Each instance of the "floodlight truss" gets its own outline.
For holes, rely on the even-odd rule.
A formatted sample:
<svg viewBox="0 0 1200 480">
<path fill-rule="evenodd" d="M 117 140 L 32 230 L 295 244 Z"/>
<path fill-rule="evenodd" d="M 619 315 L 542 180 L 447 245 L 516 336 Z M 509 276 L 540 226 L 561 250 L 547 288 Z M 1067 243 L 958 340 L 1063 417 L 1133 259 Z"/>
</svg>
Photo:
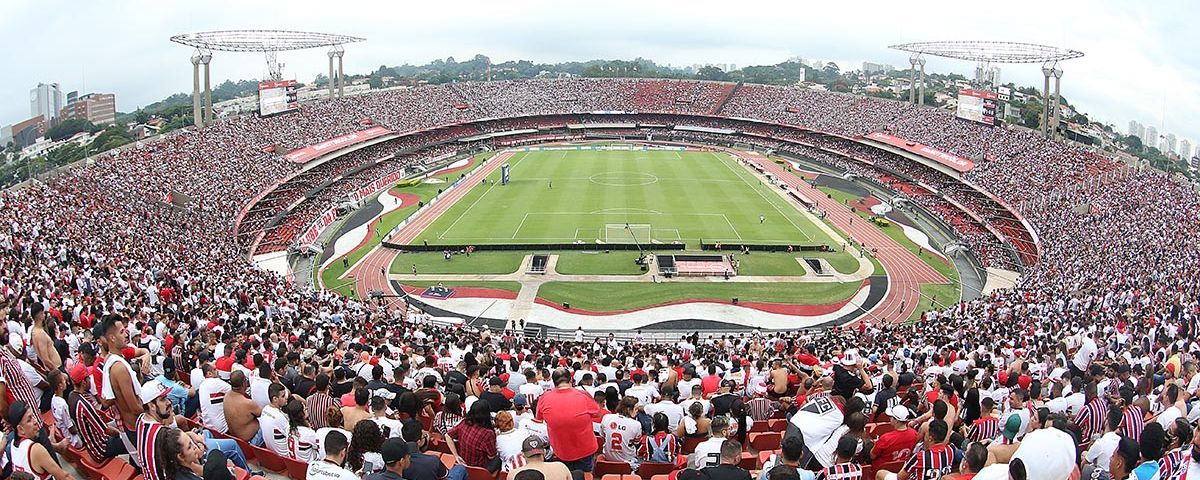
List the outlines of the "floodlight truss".
<svg viewBox="0 0 1200 480">
<path fill-rule="evenodd" d="M 275 52 L 334 46 L 364 41 L 363 38 L 344 35 L 322 33 L 279 30 L 226 30 L 183 34 L 170 37 L 170 41 L 204 50 L 240 52 Z"/>
<path fill-rule="evenodd" d="M 988 64 L 1040 63 L 1064 61 L 1085 56 L 1082 52 L 1058 47 L 1028 43 L 1000 41 L 936 41 L 893 45 L 888 48 L 909 52 L 918 55 L 929 55 L 978 62 Z"/>
</svg>

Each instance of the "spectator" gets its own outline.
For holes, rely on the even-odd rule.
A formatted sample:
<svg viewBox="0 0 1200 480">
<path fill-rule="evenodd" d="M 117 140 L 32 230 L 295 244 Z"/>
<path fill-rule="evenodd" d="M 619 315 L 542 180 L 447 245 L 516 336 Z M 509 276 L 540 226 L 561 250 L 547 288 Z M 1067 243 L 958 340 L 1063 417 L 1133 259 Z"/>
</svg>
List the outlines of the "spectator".
<svg viewBox="0 0 1200 480">
<path fill-rule="evenodd" d="M 566 465 L 560 462 L 546 462 L 545 457 L 549 446 L 546 441 L 534 436 L 530 436 L 525 439 L 522 446 L 522 454 L 525 459 L 525 465 L 509 471 L 509 475 L 515 479 L 525 471 L 536 471 L 542 473 L 546 480 L 572 480 L 571 472 Z"/>
<path fill-rule="evenodd" d="M 484 468 L 494 473 L 500 470 L 502 461 L 498 458 L 496 435 L 490 413 L 490 406 L 485 402 L 475 402 L 462 422 L 450 430 L 445 438 L 452 454 L 462 463 L 469 466 Z"/>
<path fill-rule="evenodd" d="M 707 478 L 715 480 L 750 480 L 750 473 L 738 465 L 742 451 L 742 446 L 735 440 L 723 440 L 719 450 L 719 462 L 715 465 L 708 465 L 701 468 L 701 473 Z"/>
<path fill-rule="evenodd" d="M 361 478 L 352 471 L 343 468 L 346 459 L 349 440 L 341 433 L 337 431 L 330 431 L 322 442 L 326 455 L 323 461 L 310 463 L 307 470 L 307 476 L 314 479 L 357 480 Z"/>
<path fill-rule="evenodd" d="M 406 442 L 400 438 L 390 438 L 383 443 L 380 454 L 383 462 L 383 470 L 366 476 L 364 480 L 405 480 L 404 473 L 411 465 L 411 455 Z"/>
<path fill-rule="evenodd" d="M 564 369 L 556 369 L 553 374 L 554 389 L 544 393 L 539 399 L 535 417 L 545 420 L 549 434 L 551 448 L 557 458 L 567 465 L 568 469 L 590 472 L 593 466 L 593 456 L 596 448 L 592 431 L 592 419 L 600 411 L 594 401 L 585 394 L 571 387 L 572 374 Z"/>
</svg>

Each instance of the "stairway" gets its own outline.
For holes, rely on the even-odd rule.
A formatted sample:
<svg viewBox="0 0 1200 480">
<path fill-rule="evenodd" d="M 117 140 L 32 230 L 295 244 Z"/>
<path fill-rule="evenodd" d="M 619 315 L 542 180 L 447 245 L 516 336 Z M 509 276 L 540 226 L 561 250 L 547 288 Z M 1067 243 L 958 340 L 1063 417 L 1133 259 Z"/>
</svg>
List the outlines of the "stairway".
<svg viewBox="0 0 1200 480">
<path fill-rule="evenodd" d="M 740 89 L 744 83 L 741 80 L 732 87 L 722 100 L 717 106 L 711 113 L 715 115 L 720 114 L 724 108 L 732 99 Z"/>
</svg>

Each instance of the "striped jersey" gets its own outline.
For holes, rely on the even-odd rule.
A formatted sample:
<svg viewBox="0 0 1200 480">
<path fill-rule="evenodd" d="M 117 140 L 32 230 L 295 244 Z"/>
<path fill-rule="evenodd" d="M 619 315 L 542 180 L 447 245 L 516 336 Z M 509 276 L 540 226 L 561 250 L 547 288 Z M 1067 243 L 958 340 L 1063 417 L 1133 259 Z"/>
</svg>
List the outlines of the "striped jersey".
<svg viewBox="0 0 1200 480">
<path fill-rule="evenodd" d="M 817 474 L 816 479 L 819 480 L 862 480 L 862 469 L 859 465 L 848 462 L 834 464 L 824 468 Z"/>
<path fill-rule="evenodd" d="M 11 402 L 17 399 L 24 401 L 30 409 L 36 409 L 40 404 L 40 396 L 36 393 L 15 357 L 6 349 L 0 347 L 0 372 L 3 378 L 0 379 L 6 386 L 7 392 L 12 398 L 7 400 Z M 34 420 L 40 429 L 44 423 L 41 415 L 34 415 Z"/>
<path fill-rule="evenodd" d="M 1144 427 L 1143 419 L 1144 415 L 1139 407 L 1134 405 L 1125 408 L 1122 415 L 1122 420 L 1118 432 L 1120 435 L 1131 438 L 1135 441 L 1139 441 L 1141 433 Z"/>
<path fill-rule="evenodd" d="M 156 460 L 155 441 L 162 428 L 166 425 L 148 418 L 145 413 L 139 418 L 136 430 L 136 443 L 135 447 L 143 464 L 142 471 L 145 480 L 165 480 L 160 473 L 162 473 Z"/>
<path fill-rule="evenodd" d="M 981 441 L 993 439 L 1000 437 L 999 418 L 990 416 L 975 420 L 972 424 L 968 436 L 970 441 Z"/>
<path fill-rule="evenodd" d="M 1081 428 L 1082 434 L 1082 440 L 1086 441 L 1103 432 L 1105 420 L 1108 414 L 1108 406 L 1102 397 L 1097 397 L 1086 403 L 1074 421 Z"/>
<path fill-rule="evenodd" d="M 954 450 L 945 444 L 939 444 L 917 452 L 903 465 L 903 470 L 909 472 L 909 478 L 913 480 L 938 480 L 943 476 L 952 472 L 954 457 Z"/>
<path fill-rule="evenodd" d="M 652 435 L 642 437 L 638 453 L 640 459 L 646 462 L 659 463 L 674 463 L 680 451 L 680 444 L 674 435 L 664 432 L 658 432 Z"/>
<path fill-rule="evenodd" d="M 306 412 L 309 422 L 314 429 L 322 428 L 327 426 L 327 412 L 330 407 L 340 407 L 340 402 L 325 392 L 316 392 L 305 399 L 304 403 Z"/>
<path fill-rule="evenodd" d="M 91 394 L 74 391 L 68 395 L 68 404 L 73 421 L 79 432 L 83 448 L 96 459 L 102 459 L 107 446 L 108 437 L 105 426 L 109 419 L 105 413 L 99 408 Z"/>
<path fill-rule="evenodd" d="M 1181 477 L 1190 462 L 1190 456 L 1185 452 L 1183 448 L 1176 448 L 1166 453 L 1163 458 L 1160 464 L 1159 474 L 1162 479 L 1175 479 Z"/>
</svg>

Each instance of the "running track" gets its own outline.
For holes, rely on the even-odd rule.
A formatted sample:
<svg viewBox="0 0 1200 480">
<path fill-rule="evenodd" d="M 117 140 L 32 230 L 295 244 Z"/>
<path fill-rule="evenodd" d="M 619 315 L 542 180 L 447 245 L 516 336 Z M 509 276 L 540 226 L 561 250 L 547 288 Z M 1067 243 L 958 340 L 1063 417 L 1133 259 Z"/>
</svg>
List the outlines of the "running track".
<svg viewBox="0 0 1200 480">
<path fill-rule="evenodd" d="M 395 234 L 387 237 L 386 241 L 403 244 L 413 241 L 431 224 L 466 194 L 484 178 L 493 172 L 513 155 L 511 152 L 504 152 L 497 155 L 468 175 L 460 185 L 448 191 L 439 201 L 425 209 Z M 398 253 L 379 244 L 348 271 L 347 276 L 354 276 L 357 280 L 355 288 L 358 299 L 366 299 L 370 290 L 380 290 L 387 294 L 395 294 L 387 277 L 387 270 Z M 387 302 L 390 307 L 393 299 Z"/>
<path fill-rule="evenodd" d="M 867 316 L 878 321 L 891 322 L 904 322 L 916 310 L 919 299 L 919 285 L 928 283 L 937 284 L 950 284 L 946 278 L 906 248 L 868 222 L 860 218 L 846 206 L 836 200 L 828 198 L 825 193 L 810 185 L 771 160 L 757 153 L 730 151 L 743 159 L 757 164 L 795 190 L 811 200 L 816 201 L 820 210 L 827 212 L 829 221 L 860 244 L 876 252 L 875 256 L 887 273 L 889 284 L 887 295 Z M 857 223 L 850 223 L 853 218 L 860 219 Z"/>
</svg>

